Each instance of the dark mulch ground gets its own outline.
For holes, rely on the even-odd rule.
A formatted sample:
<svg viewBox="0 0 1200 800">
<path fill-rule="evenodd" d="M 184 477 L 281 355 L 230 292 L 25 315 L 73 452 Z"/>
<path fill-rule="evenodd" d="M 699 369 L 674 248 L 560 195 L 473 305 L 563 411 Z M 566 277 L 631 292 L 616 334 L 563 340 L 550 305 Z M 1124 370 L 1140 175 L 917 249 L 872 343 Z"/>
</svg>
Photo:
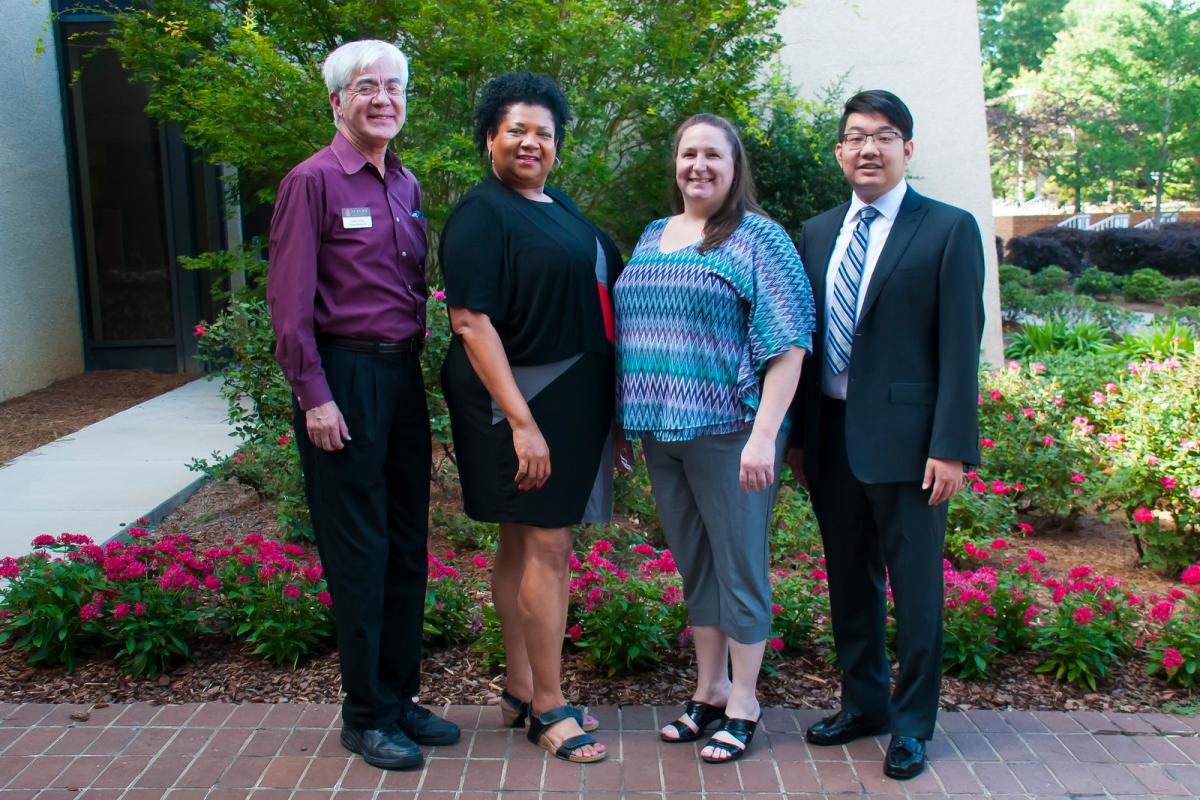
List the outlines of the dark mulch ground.
<svg viewBox="0 0 1200 800">
<path fill-rule="evenodd" d="M 339 701 L 339 684 L 336 655 L 331 651 L 302 662 L 297 669 L 271 665 L 226 641 L 209 641 L 198 647 L 193 660 L 162 676 L 135 679 L 123 674 L 108 660 L 88 661 L 71 674 L 59 669 L 31 669 L 14 653 L 0 650 L 0 701 L 111 702 L 134 700 L 158 702 L 222 701 Z M 1146 677 L 1139 663 L 1131 662 L 1093 692 L 1068 687 L 1034 670 L 1035 659 L 1022 655 L 1000 664 L 991 682 L 975 682 L 946 678 L 942 706 L 949 708 L 1089 709 L 1129 711 L 1160 710 L 1165 703 L 1194 700 L 1193 696 Z M 685 701 L 695 676 L 689 653 L 673 652 L 656 669 L 608 677 L 599 672 L 567 647 L 563 680 L 570 700 L 580 703 L 635 704 Z M 272 509 L 245 489 L 231 483 L 208 484 L 162 524 L 177 524 L 199 542 L 216 543 L 227 536 L 239 537 L 251 532 L 278 535 Z M 1167 586 L 1167 581 L 1132 567 L 1131 547 L 1117 529 L 1089 524 L 1069 532 L 1046 532 L 1030 541 L 1048 554 L 1052 573 L 1064 572 L 1082 560 L 1106 573 L 1120 575 L 1147 591 L 1155 591 L 1145 583 Z M 422 695 L 429 702 L 485 703 L 494 701 L 504 677 L 481 668 L 478 657 L 467 645 L 438 651 L 426 659 Z M 779 660 L 761 682 L 761 699 L 765 704 L 827 708 L 837 705 L 838 679 L 820 651 Z M 435 490 L 436 504 L 454 502 Z M 446 544 L 435 534 L 435 552 Z"/>
<path fill-rule="evenodd" d="M 173 389 L 198 377 L 190 374 L 162 373 L 149 370 L 103 370 L 82 374 L 61 380 L 45 388 L 0 403 L 0 464 L 100 420 Z"/>
</svg>

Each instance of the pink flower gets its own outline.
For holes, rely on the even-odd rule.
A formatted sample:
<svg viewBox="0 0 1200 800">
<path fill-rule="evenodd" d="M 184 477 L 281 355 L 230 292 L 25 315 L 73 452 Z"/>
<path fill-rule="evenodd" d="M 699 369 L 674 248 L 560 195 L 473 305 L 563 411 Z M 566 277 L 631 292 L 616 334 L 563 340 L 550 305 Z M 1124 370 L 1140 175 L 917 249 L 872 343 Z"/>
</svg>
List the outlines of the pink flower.
<svg viewBox="0 0 1200 800">
<path fill-rule="evenodd" d="M 477 556 L 473 558 L 473 562 L 476 567 L 480 569 L 487 569 L 488 565 L 487 559 L 481 556 Z"/>
<path fill-rule="evenodd" d="M 1022 482 L 1015 482 L 1012 486 L 1013 490 L 1018 492 L 1024 490 L 1025 486 Z"/>
<path fill-rule="evenodd" d="M 207 332 L 207 328 L 202 324 L 198 324 L 194 327 L 193 334 L 194 337 L 198 337 L 202 336 Z"/>
<path fill-rule="evenodd" d="M 44 547 L 51 546 L 57 543 L 56 539 L 53 535 L 47 534 L 41 534 L 33 539 L 32 544 L 33 547 Z"/>
<path fill-rule="evenodd" d="M 1070 480 L 1074 483 L 1082 483 L 1086 481 L 1085 476 L 1080 473 L 1076 472 L 1072 474 Z"/>
<path fill-rule="evenodd" d="M 1018 523 L 1017 527 L 1023 536 L 1028 536 L 1034 534 L 1034 529 L 1032 525 L 1028 523 Z"/>
<path fill-rule="evenodd" d="M 683 591 L 678 585 L 672 584 L 666 587 L 662 594 L 662 599 L 665 604 L 669 606 L 674 606 L 679 604 L 683 599 Z"/>
<path fill-rule="evenodd" d="M 115 606 L 112 611 L 112 615 L 114 619 L 122 619 L 128 616 L 132 611 L 131 606 L 127 603 L 122 603 Z"/>
<path fill-rule="evenodd" d="M 1200 486 L 1196 486 L 1191 488 L 1188 493 L 1190 497 L 1195 498 L 1200 498 Z"/>
<path fill-rule="evenodd" d="M 1023 621 L 1026 626 L 1031 625 L 1039 613 L 1039 608 L 1035 605 L 1032 604 L 1026 608 L 1023 617 Z"/>
<path fill-rule="evenodd" d="M 444 301 L 446 296 L 444 291 L 440 290 L 432 290 L 431 295 L 435 300 Z"/>
<path fill-rule="evenodd" d="M 80 619 L 84 621 L 89 621 L 99 616 L 101 609 L 99 604 L 95 603 L 89 603 L 82 606 L 79 613 Z"/>
<path fill-rule="evenodd" d="M 1161 661 L 1162 665 L 1168 669 L 1176 669 L 1183 665 L 1183 659 L 1181 654 L 1177 649 L 1168 647 L 1164 651 Z"/>
<path fill-rule="evenodd" d="M 1031 408 L 1022 408 L 1021 410 L 1023 415 L 1027 418 L 1030 418 L 1036 416 L 1036 411 Z"/>
<path fill-rule="evenodd" d="M 971 486 L 972 490 L 978 493 L 985 493 L 987 490 L 987 484 L 981 481 L 974 481 Z"/>
<path fill-rule="evenodd" d="M 634 552 L 644 556 L 651 556 L 655 555 L 655 549 L 649 543 L 640 543 L 632 548 Z"/>
<path fill-rule="evenodd" d="M 1165 622 L 1174 614 L 1174 607 L 1173 603 L 1164 600 L 1157 603 L 1153 606 L 1150 612 L 1150 616 L 1154 621 Z"/>
<path fill-rule="evenodd" d="M 592 549 L 592 553 L 597 554 L 612 552 L 614 548 L 611 543 L 606 540 L 601 539 L 596 541 Z"/>
<path fill-rule="evenodd" d="M 294 585 L 288 584 L 284 586 L 282 591 L 285 597 L 292 599 L 300 597 L 302 593 L 300 589 Z"/>
<path fill-rule="evenodd" d="M 1091 399 L 1091 403 L 1094 405 L 1103 405 L 1107 399 L 1107 395 L 1101 391 L 1092 392 Z"/>
<path fill-rule="evenodd" d="M 1110 394 L 1117 391 L 1117 385 L 1110 382 L 1105 384 L 1104 387 L 1105 392 Z"/>
<path fill-rule="evenodd" d="M 325 607 L 332 607 L 332 600 L 330 592 L 325 589 L 318 594 L 318 602 Z"/>
<path fill-rule="evenodd" d="M 1035 548 L 1028 548 L 1027 555 L 1030 561 L 1041 563 L 1046 563 L 1046 556 L 1040 551 Z"/>
<path fill-rule="evenodd" d="M 1089 624 L 1095 617 L 1095 613 L 1089 606 L 1082 606 L 1074 610 L 1073 618 L 1077 623 L 1083 625 Z"/>
<path fill-rule="evenodd" d="M 573 641 L 577 641 L 583 637 L 583 628 L 577 624 L 569 627 L 566 631 L 566 636 Z"/>
<path fill-rule="evenodd" d="M 1166 476 L 1160 479 L 1163 486 L 1167 489 L 1172 489 L 1176 487 L 1177 483 L 1176 478 L 1170 476 Z"/>
<path fill-rule="evenodd" d="M 285 435 L 277 438 L 277 443 L 281 445 L 287 445 L 289 441 L 289 436 Z"/>
<path fill-rule="evenodd" d="M 777 614 L 782 613 L 783 609 L 782 605 L 776 604 L 772 604 L 772 613 Z"/>
<path fill-rule="evenodd" d="M 777 637 L 774 637 L 768 640 L 767 647 L 774 652 L 781 652 L 784 648 L 784 644 L 781 638 Z"/>
<path fill-rule="evenodd" d="M 245 457 L 243 455 L 239 454 L 233 457 L 233 463 L 242 463 Z"/>
<path fill-rule="evenodd" d="M 1068 579 L 1073 581 L 1090 576 L 1093 571 L 1090 567 L 1081 565 L 1073 568 L 1068 574 Z"/>
<path fill-rule="evenodd" d="M 143 616 L 146 612 L 146 608 L 145 604 L 141 602 L 134 603 L 133 612 L 134 616 L 137 617 Z"/>
<path fill-rule="evenodd" d="M 990 548 L 997 551 L 1008 547 L 1008 542 L 1001 538 L 994 538 L 990 545 Z"/>
<path fill-rule="evenodd" d="M 307 566 L 302 572 L 304 578 L 309 581 L 315 583 L 321 579 L 323 575 L 323 568 L 318 564 Z"/>
<path fill-rule="evenodd" d="M 1200 562 L 1190 566 L 1182 572 L 1181 581 L 1186 585 L 1193 586 L 1200 584 Z"/>
<path fill-rule="evenodd" d="M 993 439 L 983 438 L 980 443 L 982 447 L 986 448 L 990 448 L 995 447 L 996 443 Z"/>
<path fill-rule="evenodd" d="M 221 580 L 217 577 L 213 575 L 209 575 L 204 578 L 203 583 L 205 587 L 211 590 L 218 590 L 221 586 Z"/>
<path fill-rule="evenodd" d="M 1151 510 L 1142 506 L 1136 510 L 1133 515 L 1134 522 L 1149 522 L 1153 520 L 1153 514 Z"/>
<path fill-rule="evenodd" d="M 1042 437 L 1042 441 L 1045 446 L 1052 446 L 1056 443 L 1053 438 L 1047 435 Z"/>
</svg>

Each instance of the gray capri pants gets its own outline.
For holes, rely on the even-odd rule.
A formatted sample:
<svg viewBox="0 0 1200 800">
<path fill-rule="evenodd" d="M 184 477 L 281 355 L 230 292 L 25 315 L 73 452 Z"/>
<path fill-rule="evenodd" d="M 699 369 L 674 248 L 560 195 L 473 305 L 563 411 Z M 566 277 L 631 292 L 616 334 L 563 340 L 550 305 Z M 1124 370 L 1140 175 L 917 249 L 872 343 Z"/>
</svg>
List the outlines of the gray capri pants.
<svg viewBox="0 0 1200 800">
<path fill-rule="evenodd" d="M 776 440 L 775 482 L 764 491 L 744 493 L 739 484 L 741 453 L 752 431 L 747 430 L 677 442 L 662 442 L 647 434 L 642 441 L 658 514 L 674 558 L 681 574 L 690 623 L 694 626 L 718 626 L 726 635 L 743 644 L 753 644 L 769 638 L 771 622 L 771 595 L 769 577 L 768 529 L 776 495 L 787 434 L 782 428 Z"/>
</svg>

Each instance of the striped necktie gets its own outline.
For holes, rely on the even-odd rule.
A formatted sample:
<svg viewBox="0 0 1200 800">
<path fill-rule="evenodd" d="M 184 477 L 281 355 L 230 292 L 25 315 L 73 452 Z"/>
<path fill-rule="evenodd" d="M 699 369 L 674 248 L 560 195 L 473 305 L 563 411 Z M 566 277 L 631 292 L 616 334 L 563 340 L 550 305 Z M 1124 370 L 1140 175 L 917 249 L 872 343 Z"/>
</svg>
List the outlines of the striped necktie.
<svg viewBox="0 0 1200 800">
<path fill-rule="evenodd" d="M 869 226 L 878 213 L 872 206 L 866 206 L 859 211 L 859 220 L 855 227 L 849 244 L 839 266 L 834 285 L 826 337 L 826 361 L 835 376 L 845 370 L 849 362 L 856 321 L 857 301 L 866 260 Z"/>
</svg>

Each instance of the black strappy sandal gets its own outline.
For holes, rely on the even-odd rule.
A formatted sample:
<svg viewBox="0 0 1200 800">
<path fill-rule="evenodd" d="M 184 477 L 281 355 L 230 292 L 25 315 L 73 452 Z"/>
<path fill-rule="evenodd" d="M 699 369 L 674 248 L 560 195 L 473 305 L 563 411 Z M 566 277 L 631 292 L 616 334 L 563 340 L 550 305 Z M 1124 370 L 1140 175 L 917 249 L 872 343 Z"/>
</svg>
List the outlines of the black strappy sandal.
<svg viewBox="0 0 1200 800">
<path fill-rule="evenodd" d="M 726 710 L 724 706 L 718 707 L 697 700 L 693 700 L 688 703 L 682 716 L 690 719 L 696 725 L 696 731 L 678 719 L 667 724 L 679 734 L 675 739 L 660 733 L 661 740 L 668 743 L 691 742 L 703 735 L 707 727 L 715 721 L 722 719 Z"/>
<path fill-rule="evenodd" d="M 759 719 L 754 721 L 738 718 L 726 718 L 716 732 L 725 731 L 742 744 L 741 748 L 733 744 L 712 737 L 705 746 L 715 748 L 730 754 L 725 758 L 715 758 L 708 756 L 701 756 L 706 763 L 717 764 L 735 762 L 743 756 L 751 743 L 757 726 L 762 718 L 760 713 Z"/>
<path fill-rule="evenodd" d="M 549 728 L 568 719 L 577 719 L 578 710 L 567 706 L 561 706 L 538 715 L 530 713 L 530 722 L 527 738 L 560 759 L 574 763 L 595 763 L 607 757 L 607 752 L 597 752 L 589 757 L 575 752 L 585 746 L 599 744 L 594 737 L 585 733 L 566 739 L 556 747 L 545 733 Z"/>
<path fill-rule="evenodd" d="M 505 690 L 501 691 L 499 707 L 503 726 L 509 728 L 524 728 L 530 715 L 530 703 L 519 699 Z M 578 708 L 569 706 L 570 711 L 585 732 L 596 731 L 600 726 L 599 721 Z"/>
</svg>

